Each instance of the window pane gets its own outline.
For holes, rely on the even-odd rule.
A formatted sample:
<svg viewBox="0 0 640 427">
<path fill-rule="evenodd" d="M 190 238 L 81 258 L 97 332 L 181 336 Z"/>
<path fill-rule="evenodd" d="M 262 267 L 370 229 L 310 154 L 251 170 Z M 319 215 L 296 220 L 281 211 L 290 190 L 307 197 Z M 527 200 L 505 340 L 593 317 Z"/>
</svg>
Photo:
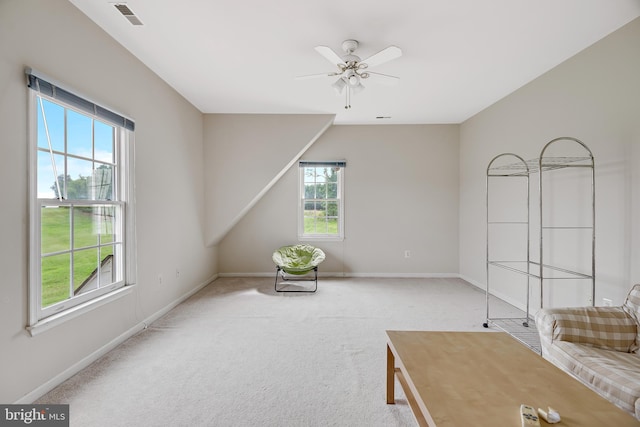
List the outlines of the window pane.
<svg viewBox="0 0 640 427">
<path fill-rule="evenodd" d="M 338 188 L 337 183 L 328 183 L 327 186 L 327 198 L 337 198 L 338 196 Z"/>
<path fill-rule="evenodd" d="M 305 207 L 304 216 L 305 233 L 311 233 L 311 234 L 315 233 L 316 213 L 315 202 L 307 202 Z"/>
<path fill-rule="evenodd" d="M 115 131 L 114 127 L 98 121 L 94 121 L 94 138 L 95 150 L 94 159 L 110 163 L 114 163 L 114 139 Z"/>
<path fill-rule="evenodd" d="M 54 168 L 50 152 L 38 151 L 37 156 L 37 198 L 48 199 L 58 198 L 58 190 L 56 186 Z M 64 175 L 64 157 L 61 155 L 54 155 L 53 163 L 55 162 L 56 171 L 59 177 L 60 191 L 64 192 L 64 182 L 61 180 Z"/>
<path fill-rule="evenodd" d="M 327 228 L 327 224 L 323 216 L 322 217 L 318 217 L 316 223 L 316 233 L 319 234 L 327 234 L 328 230 Z"/>
<path fill-rule="evenodd" d="M 70 280 L 70 253 L 63 254 L 42 258 L 41 274 L 42 292 L 42 306 L 43 308 L 69 298 Z"/>
<path fill-rule="evenodd" d="M 74 249 L 98 245 L 98 236 L 94 231 L 94 227 L 93 223 L 94 219 L 93 210 L 95 208 L 88 206 L 73 207 L 74 243 Z"/>
<path fill-rule="evenodd" d="M 113 206 L 100 206 L 94 208 L 94 219 L 93 224 L 95 233 L 99 234 L 100 238 L 100 244 L 111 243 L 115 241 L 115 217 L 117 208 Z"/>
<path fill-rule="evenodd" d="M 329 217 L 334 217 L 334 218 L 338 217 L 338 202 L 335 202 L 329 201 L 325 203 L 326 209 L 326 216 Z"/>
<path fill-rule="evenodd" d="M 42 107 L 44 107 L 44 117 L 39 99 L 37 106 L 37 139 L 38 147 L 49 150 L 49 143 L 46 130 L 48 128 L 51 147 L 54 151 L 64 152 L 64 108 L 58 105 L 42 99 Z M 46 122 L 47 127 L 45 127 L 45 118 Z"/>
<path fill-rule="evenodd" d="M 320 199 L 326 198 L 326 184 L 322 183 L 317 183 L 316 186 L 316 193 L 315 198 Z"/>
<path fill-rule="evenodd" d="M 115 282 L 117 280 L 116 273 L 116 259 L 114 256 L 114 246 L 105 246 L 100 248 L 100 258 L 101 262 L 99 280 L 99 286 L 103 287 Z"/>
<path fill-rule="evenodd" d="M 311 184 L 306 184 L 305 187 L 305 191 L 304 198 L 307 199 L 314 199 L 315 197 L 315 185 Z"/>
<path fill-rule="evenodd" d="M 304 168 L 304 182 L 307 183 L 311 183 L 315 182 L 315 168 Z"/>
<path fill-rule="evenodd" d="M 307 234 L 314 234 L 315 232 L 315 217 L 308 216 L 304 216 L 304 233 Z"/>
<path fill-rule="evenodd" d="M 315 172 L 316 178 L 316 182 L 320 183 L 324 183 L 327 181 L 326 176 L 326 168 L 316 168 Z"/>
<path fill-rule="evenodd" d="M 338 222 L 337 218 L 329 218 L 327 221 L 327 233 L 330 234 L 338 234 Z"/>
<path fill-rule="evenodd" d="M 49 253 L 70 250 L 70 220 L 68 207 L 41 207 L 41 253 L 44 255 Z"/>
<path fill-rule="evenodd" d="M 97 273 L 98 259 L 99 251 L 97 247 L 93 249 L 89 249 L 77 251 L 73 253 L 73 259 L 74 263 L 73 268 L 74 279 L 73 280 L 75 293 L 78 293 L 78 288 L 84 288 L 83 292 L 89 289 L 93 289 L 97 288 Z"/>
<path fill-rule="evenodd" d="M 70 156 L 67 161 L 68 165 L 67 181 L 66 185 L 67 189 L 67 198 L 70 200 L 84 200 L 89 199 L 89 186 L 91 178 L 93 174 L 93 163 L 90 161 L 72 158 Z"/>
<path fill-rule="evenodd" d="M 113 192 L 113 179 L 112 166 L 101 164 L 93 172 L 93 177 L 90 184 L 89 198 L 92 200 L 113 200 L 112 190 Z"/>
<path fill-rule="evenodd" d="M 67 153 L 89 158 L 92 158 L 92 119 L 84 115 L 75 112 L 71 110 L 67 110 Z"/>
</svg>

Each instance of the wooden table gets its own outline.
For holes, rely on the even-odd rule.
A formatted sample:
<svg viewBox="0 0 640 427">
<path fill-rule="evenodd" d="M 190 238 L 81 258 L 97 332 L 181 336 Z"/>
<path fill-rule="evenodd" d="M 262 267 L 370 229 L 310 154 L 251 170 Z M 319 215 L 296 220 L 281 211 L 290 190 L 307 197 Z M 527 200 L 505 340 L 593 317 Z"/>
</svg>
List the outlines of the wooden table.
<svg viewBox="0 0 640 427">
<path fill-rule="evenodd" d="M 387 331 L 388 338 L 387 353 L 387 404 L 395 403 L 394 390 L 394 375 L 398 376 L 410 406 L 420 426 L 521 426 L 519 407 L 524 404 L 545 409 L 550 406 L 559 412 L 562 420 L 557 427 L 578 426 L 636 426 L 640 424 L 634 417 L 623 411 L 505 333 L 483 332 L 449 332 Z M 541 419 L 541 426 L 549 425 Z"/>
</svg>

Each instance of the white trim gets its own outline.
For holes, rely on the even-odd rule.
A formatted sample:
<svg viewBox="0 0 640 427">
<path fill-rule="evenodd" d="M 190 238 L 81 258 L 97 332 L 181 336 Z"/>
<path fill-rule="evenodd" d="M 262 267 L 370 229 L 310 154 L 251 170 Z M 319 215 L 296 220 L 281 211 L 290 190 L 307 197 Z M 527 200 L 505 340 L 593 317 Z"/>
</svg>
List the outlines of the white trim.
<svg viewBox="0 0 640 427">
<path fill-rule="evenodd" d="M 124 208 L 123 223 L 124 241 L 126 242 L 124 255 L 125 263 L 124 280 L 127 285 L 131 285 L 137 283 L 137 243 L 136 220 L 135 161 L 135 132 L 130 131 L 120 128 L 121 135 L 120 136 L 125 144 L 118 147 L 127 151 L 124 156 L 120 156 L 120 175 L 118 178 L 125 181 L 125 185 L 121 185 L 117 188 L 122 192 L 121 199 L 126 201 Z"/>
<path fill-rule="evenodd" d="M 28 238 L 29 246 L 29 258 L 28 263 L 29 267 L 28 282 L 28 325 L 34 325 L 38 321 L 41 304 L 41 292 L 38 292 L 34 283 L 40 283 L 40 264 L 41 260 L 40 255 L 41 238 L 40 221 L 37 217 L 40 213 L 40 207 L 37 202 L 37 118 L 36 107 L 37 99 L 34 91 L 29 91 L 28 106 L 28 152 L 29 206 L 29 234 Z"/>
<path fill-rule="evenodd" d="M 313 241 L 345 241 L 344 236 L 330 235 L 298 235 L 298 242 Z"/>
<path fill-rule="evenodd" d="M 133 145 L 134 131 L 130 131 L 119 125 L 109 123 L 114 129 L 114 163 L 109 163 L 115 172 L 113 187 L 114 201 L 87 200 L 82 202 L 61 200 L 49 201 L 38 198 L 38 142 L 37 138 L 38 120 L 37 104 L 39 97 L 63 108 L 65 112 L 64 119 L 66 125 L 67 119 L 66 111 L 78 111 L 64 102 L 33 91 L 29 91 L 28 105 L 29 171 L 29 240 L 28 323 L 26 329 L 34 336 L 56 325 L 73 318 L 120 296 L 119 290 L 125 293 L 126 285 L 134 285 L 136 281 L 135 202 L 129 199 L 134 197 L 134 149 Z M 102 289 L 98 289 L 80 296 L 74 296 L 46 307 L 42 307 L 41 246 L 41 218 L 42 206 L 67 206 L 72 208 L 77 204 L 90 206 L 109 205 L 118 206 L 116 238 L 112 245 L 121 247 L 117 265 L 117 280 Z M 92 130 L 96 120 L 102 122 L 101 118 L 80 111 L 83 116 L 92 117 Z M 66 165 L 69 157 L 77 158 L 65 151 L 59 154 L 63 157 Z M 86 159 L 96 163 L 94 146 L 91 159 Z M 74 227 L 72 225 L 70 241 L 74 242 L 73 235 Z M 65 130 L 64 139 L 66 147 L 68 135 Z M 71 248 L 70 256 L 77 250 Z M 96 135 L 92 131 L 92 139 Z"/>
<path fill-rule="evenodd" d="M 317 165 L 315 166 L 299 165 L 298 202 L 298 241 L 342 241 L 345 239 L 344 198 L 344 181 L 345 167 L 340 167 L 338 171 L 337 192 L 337 196 L 336 200 L 338 204 L 338 235 L 324 234 L 305 234 L 304 214 L 305 196 L 304 168 L 318 168 L 323 166 Z"/>
<path fill-rule="evenodd" d="M 521 310 L 526 312 L 526 306 L 521 302 L 516 300 L 511 297 L 500 292 L 496 292 L 495 290 L 490 290 L 489 294 L 517 308 Z M 478 287 L 482 292 L 486 292 L 486 285 L 476 281 L 463 275 L 460 275 L 460 278 L 464 280 L 474 286 Z"/>
<path fill-rule="evenodd" d="M 120 298 L 132 292 L 134 286 L 124 286 L 114 291 L 92 299 L 63 311 L 47 317 L 26 328 L 29 332 L 31 336 L 35 336 L 65 322 L 81 315 L 105 304 Z"/>
<path fill-rule="evenodd" d="M 459 278 L 460 276 L 456 273 L 345 273 L 345 277 L 364 278 Z"/>
<path fill-rule="evenodd" d="M 485 285 L 470 278 L 464 275 L 459 275 L 459 277 L 463 280 L 464 280 L 470 284 L 477 287 L 484 292 L 486 289 Z"/>
<path fill-rule="evenodd" d="M 336 277 L 353 278 L 460 278 L 460 275 L 456 273 L 355 273 L 333 272 L 324 272 L 318 271 L 318 277 L 323 277 L 332 278 Z M 234 278 L 245 277 L 269 277 L 273 278 L 275 275 L 275 266 L 274 271 L 270 272 L 239 273 L 235 272 L 219 273 L 219 277 L 223 278 L 226 277 Z"/>
<path fill-rule="evenodd" d="M 15 402 L 15 404 L 29 404 L 41 397 L 109 352 L 117 347 L 131 337 L 147 328 L 153 322 L 168 313 L 168 312 L 217 279 L 219 275 L 215 274 L 179 298 L 137 324 L 100 348 L 79 361 L 44 383 Z"/>
</svg>

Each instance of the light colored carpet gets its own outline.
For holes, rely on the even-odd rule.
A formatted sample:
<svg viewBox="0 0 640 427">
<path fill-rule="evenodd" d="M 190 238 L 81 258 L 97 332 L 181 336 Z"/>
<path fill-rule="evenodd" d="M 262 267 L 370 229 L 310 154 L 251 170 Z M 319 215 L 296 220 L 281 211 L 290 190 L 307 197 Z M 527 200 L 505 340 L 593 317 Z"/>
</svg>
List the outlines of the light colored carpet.
<svg viewBox="0 0 640 427">
<path fill-rule="evenodd" d="M 396 379 L 396 405 L 385 404 L 386 330 L 438 330 L 485 331 L 485 293 L 459 279 L 321 279 L 316 294 L 275 294 L 272 280 L 267 278 L 223 278 L 215 281 L 187 301 L 111 352 L 40 399 L 37 403 L 70 403 L 71 426 L 364 426 L 413 426 L 415 422 L 402 391 Z M 521 316 L 522 312 L 495 298 L 491 303 L 492 315 Z"/>
</svg>

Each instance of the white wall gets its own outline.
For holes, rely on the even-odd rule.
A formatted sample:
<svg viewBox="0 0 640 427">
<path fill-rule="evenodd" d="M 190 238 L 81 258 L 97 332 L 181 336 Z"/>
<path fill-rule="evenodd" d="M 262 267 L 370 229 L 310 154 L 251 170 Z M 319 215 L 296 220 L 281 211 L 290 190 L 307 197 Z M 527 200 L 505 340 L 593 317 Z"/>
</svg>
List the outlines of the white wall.
<svg viewBox="0 0 640 427">
<path fill-rule="evenodd" d="M 0 402 L 9 403 L 17 401 L 37 388 L 210 279 L 216 272 L 216 249 L 204 246 L 204 178 L 202 157 L 203 125 L 202 114 L 187 102 L 67 1 L 63 0 L 3 0 L 0 5 L 0 157 L 2 164 L 0 171 L 2 206 L 0 210 L 0 270 L 2 274 L 0 281 Z M 135 121 L 138 260 L 138 285 L 133 293 L 31 338 L 25 328 L 27 321 L 28 240 L 27 155 L 27 90 L 23 68 L 29 65 L 96 101 L 132 117 Z M 175 278 L 175 267 L 182 269 L 180 279 Z M 163 285 L 158 284 L 158 274 L 164 274 Z"/>
<path fill-rule="evenodd" d="M 603 297 L 614 299 L 614 304 L 620 304 L 633 284 L 640 281 L 640 267 L 637 262 L 640 251 L 639 217 L 640 175 L 640 45 L 640 18 L 624 27 L 463 123 L 460 132 L 460 272 L 463 277 L 485 288 L 485 231 L 486 225 L 485 190 L 486 167 L 494 156 L 504 151 L 517 153 L 526 159 L 538 156 L 545 143 L 558 136 L 573 136 L 585 142 L 594 153 L 596 168 L 596 304 L 601 306 Z M 500 294 L 508 294 L 513 283 L 506 279 L 491 286 Z M 581 211 L 573 210 L 570 215 L 581 217 Z M 521 294 L 518 302 L 524 303 L 525 294 Z"/>
<path fill-rule="evenodd" d="M 321 267 L 320 272 L 353 275 L 391 275 L 395 276 L 456 275 L 458 264 L 458 125 L 404 125 L 372 126 L 331 126 L 302 157 L 306 160 L 327 160 L 346 159 L 345 180 L 345 239 L 341 242 L 316 242 L 328 255 Z M 220 273 L 270 273 L 276 270 L 270 258 L 273 250 L 282 245 L 297 243 L 298 166 L 294 165 L 272 189 L 231 231 L 219 245 Z M 404 258 L 404 250 L 411 250 L 411 259 Z"/>
</svg>

